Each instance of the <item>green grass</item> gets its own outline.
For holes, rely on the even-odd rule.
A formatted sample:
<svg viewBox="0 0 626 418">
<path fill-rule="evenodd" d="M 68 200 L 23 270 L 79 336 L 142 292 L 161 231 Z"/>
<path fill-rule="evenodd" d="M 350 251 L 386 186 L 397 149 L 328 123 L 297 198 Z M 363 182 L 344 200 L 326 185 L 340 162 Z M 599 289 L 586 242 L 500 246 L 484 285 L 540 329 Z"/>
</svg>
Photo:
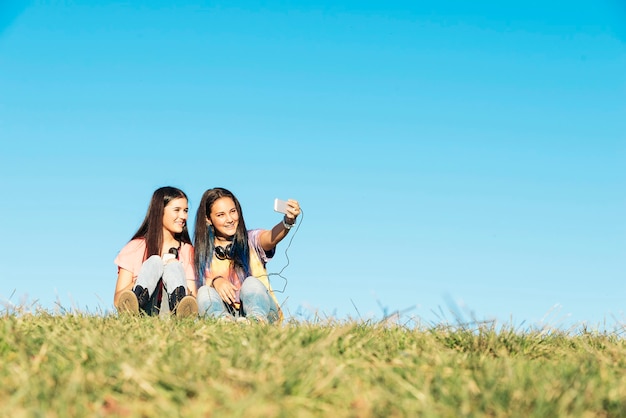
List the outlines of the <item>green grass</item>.
<svg viewBox="0 0 626 418">
<path fill-rule="evenodd" d="M 357 321 L 338 322 L 326 321 L 287 323 L 281 326 L 225 324 L 206 320 L 183 320 L 69 313 L 60 314 L 4 312 L 0 317 L 0 417 L 106 417 L 110 416 L 253 417 L 626 417 L 626 343 L 614 332 L 535 330 L 523 331 L 488 325 L 464 326 L 437 325 L 428 328 L 395 326 Z"/>
</svg>

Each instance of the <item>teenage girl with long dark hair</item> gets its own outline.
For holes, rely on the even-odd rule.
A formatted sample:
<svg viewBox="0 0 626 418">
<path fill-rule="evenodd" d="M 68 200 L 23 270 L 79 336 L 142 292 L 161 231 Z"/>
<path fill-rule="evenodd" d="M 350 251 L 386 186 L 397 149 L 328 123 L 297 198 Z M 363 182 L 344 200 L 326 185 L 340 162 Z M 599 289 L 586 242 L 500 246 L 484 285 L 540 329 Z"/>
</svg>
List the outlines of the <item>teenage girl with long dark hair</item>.
<svg viewBox="0 0 626 418">
<path fill-rule="evenodd" d="M 242 318 L 259 322 L 274 322 L 282 319 L 282 313 L 268 279 L 266 264 L 273 256 L 277 244 L 286 237 L 301 212 L 299 204 L 296 200 L 289 199 L 283 220 L 269 230 L 259 229 L 247 230 L 240 203 L 233 193 L 223 188 L 213 188 L 204 192 L 196 214 L 194 240 L 194 264 L 199 286 L 197 298 L 200 316 L 229 319 Z"/>
<path fill-rule="evenodd" d="M 142 313 L 150 315 L 159 314 L 162 307 L 166 307 L 178 316 L 197 315 L 197 304 L 195 299 L 196 287 L 193 265 L 194 251 L 187 228 L 188 210 L 188 198 L 182 190 L 172 187 L 161 187 L 154 192 L 146 215 L 141 225 L 130 241 L 124 246 L 115 259 L 115 263 L 118 267 L 118 275 L 114 297 L 114 304 L 119 312 Z"/>
</svg>

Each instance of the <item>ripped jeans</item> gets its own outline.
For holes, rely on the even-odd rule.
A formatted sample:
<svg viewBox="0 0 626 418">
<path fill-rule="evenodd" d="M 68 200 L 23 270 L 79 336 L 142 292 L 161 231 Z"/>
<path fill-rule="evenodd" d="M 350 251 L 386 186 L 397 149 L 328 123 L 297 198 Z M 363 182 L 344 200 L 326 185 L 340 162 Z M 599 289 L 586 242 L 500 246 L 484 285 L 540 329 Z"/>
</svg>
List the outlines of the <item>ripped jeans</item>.
<svg viewBox="0 0 626 418">
<path fill-rule="evenodd" d="M 198 289 L 197 298 L 199 313 L 200 316 L 211 317 L 215 318 L 232 316 L 233 317 L 240 316 L 258 318 L 272 323 L 277 321 L 279 317 L 278 310 L 278 306 L 270 295 L 268 290 L 263 283 L 253 276 L 249 276 L 244 280 L 240 290 L 241 310 L 235 311 L 223 301 L 216 290 L 212 287 L 204 285 Z"/>
</svg>

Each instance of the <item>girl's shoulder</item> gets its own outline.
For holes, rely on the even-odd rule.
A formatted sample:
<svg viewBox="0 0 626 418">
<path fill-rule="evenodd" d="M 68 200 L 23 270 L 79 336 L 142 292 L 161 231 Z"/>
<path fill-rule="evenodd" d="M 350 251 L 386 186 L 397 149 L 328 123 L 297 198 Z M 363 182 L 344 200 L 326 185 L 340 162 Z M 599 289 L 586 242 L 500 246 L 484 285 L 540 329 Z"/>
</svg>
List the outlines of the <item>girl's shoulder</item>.
<svg viewBox="0 0 626 418">
<path fill-rule="evenodd" d="M 138 239 L 134 239 L 129 242 L 121 249 L 116 258 L 115 261 L 116 264 L 124 266 L 127 270 L 134 271 L 126 265 L 133 265 L 138 262 L 142 262 L 144 257 L 146 248 L 146 243 L 144 238 L 140 238 Z"/>
<path fill-rule="evenodd" d="M 257 250 L 257 252 L 260 247 L 260 234 L 266 230 L 260 229 L 252 229 L 247 231 L 249 244 L 251 246 Z"/>
<path fill-rule="evenodd" d="M 261 229 L 257 228 L 258 229 L 251 229 L 247 230 L 248 238 L 250 240 L 257 239 L 260 233 L 264 231 L 265 230 Z"/>
<path fill-rule="evenodd" d="M 130 241 L 122 248 L 121 252 L 134 252 L 140 250 L 145 250 L 146 244 L 146 242 L 144 238 L 137 238 Z"/>
<path fill-rule="evenodd" d="M 189 254 L 193 255 L 194 249 L 192 244 L 183 242 L 181 245 L 180 249 L 181 255 L 184 255 Z"/>
</svg>

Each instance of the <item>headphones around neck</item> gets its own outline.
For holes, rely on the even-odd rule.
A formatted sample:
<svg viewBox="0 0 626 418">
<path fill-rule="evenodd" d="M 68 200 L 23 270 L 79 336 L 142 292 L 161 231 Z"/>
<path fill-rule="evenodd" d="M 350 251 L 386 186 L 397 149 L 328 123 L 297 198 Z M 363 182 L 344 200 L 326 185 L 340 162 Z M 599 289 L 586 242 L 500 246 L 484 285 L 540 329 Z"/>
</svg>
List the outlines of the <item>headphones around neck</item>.
<svg viewBox="0 0 626 418">
<path fill-rule="evenodd" d="M 215 247 L 214 252 L 216 256 L 219 260 L 231 259 L 232 257 L 232 244 L 228 244 L 226 247 L 218 246 Z"/>
</svg>

